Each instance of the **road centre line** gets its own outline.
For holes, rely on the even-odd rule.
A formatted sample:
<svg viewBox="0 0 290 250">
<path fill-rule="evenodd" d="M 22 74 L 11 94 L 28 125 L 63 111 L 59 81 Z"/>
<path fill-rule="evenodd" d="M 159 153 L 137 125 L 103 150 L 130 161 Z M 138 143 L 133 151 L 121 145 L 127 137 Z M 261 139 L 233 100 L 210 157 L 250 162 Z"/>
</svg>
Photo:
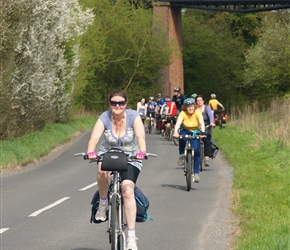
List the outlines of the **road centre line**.
<svg viewBox="0 0 290 250">
<path fill-rule="evenodd" d="M 36 211 L 28 216 L 29 217 L 34 217 L 47 210 L 51 208 L 60 204 L 66 200 L 70 198 L 71 197 L 65 197 L 61 199 L 43 208 Z"/>
<path fill-rule="evenodd" d="M 97 185 L 97 182 L 95 182 L 79 190 L 80 191 L 84 191 L 92 187 Z"/>
<path fill-rule="evenodd" d="M 1 228 L 0 230 L 0 234 L 4 233 L 6 231 L 10 229 L 8 228 Z"/>
</svg>

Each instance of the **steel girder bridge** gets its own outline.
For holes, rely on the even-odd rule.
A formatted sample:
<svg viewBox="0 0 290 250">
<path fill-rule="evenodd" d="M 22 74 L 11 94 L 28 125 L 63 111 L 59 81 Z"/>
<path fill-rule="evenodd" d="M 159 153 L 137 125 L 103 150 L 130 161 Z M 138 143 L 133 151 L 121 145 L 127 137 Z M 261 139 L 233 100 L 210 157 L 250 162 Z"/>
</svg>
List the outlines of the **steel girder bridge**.
<svg viewBox="0 0 290 250">
<path fill-rule="evenodd" d="M 253 12 L 270 11 L 290 8 L 290 0 L 281 0 L 279 1 L 275 0 L 159 0 L 155 1 L 160 3 L 165 2 L 170 3 L 171 7 L 190 8 L 201 9 L 205 10 L 224 11 L 229 12 L 248 13 Z"/>
</svg>

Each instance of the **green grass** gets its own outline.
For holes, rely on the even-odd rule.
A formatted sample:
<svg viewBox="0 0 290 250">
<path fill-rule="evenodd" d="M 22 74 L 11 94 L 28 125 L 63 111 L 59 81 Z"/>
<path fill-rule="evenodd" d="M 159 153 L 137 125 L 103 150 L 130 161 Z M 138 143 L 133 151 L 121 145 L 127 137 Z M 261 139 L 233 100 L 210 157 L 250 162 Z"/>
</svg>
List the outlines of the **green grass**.
<svg viewBox="0 0 290 250">
<path fill-rule="evenodd" d="M 233 168 L 234 172 L 234 183 L 233 187 L 234 205 L 234 211 L 240 220 L 240 228 L 241 232 L 237 240 L 237 244 L 236 249 L 241 250 L 279 250 L 286 250 L 290 249 L 290 233 L 289 229 L 290 223 L 290 200 L 289 185 L 290 177 L 289 173 L 290 163 L 290 148 L 275 140 L 265 140 L 261 141 L 254 132 L 241 133 L 238 127 L 228 125 L 224 130 L 215 129 L 213 135 L 221 151 Z"/>
<path fill-rule="evenodd" d="M 92 129 L 97 118 L 80 118 L 70 122 L 66 124 L 49 124 L 41 131 L 35 132 L 20 138 L 16 138 L 9 140 L 4 140 L 0 141 L 0 149 L 1 155 L 0 162 L 1 170 L 12 169 L 18 166 L 23 166 L 36 160 L 43 156 L 48 155 L 50 151 L 56 147 L 69 141 L 76 136 L 78 132 Z"/>
</svg>

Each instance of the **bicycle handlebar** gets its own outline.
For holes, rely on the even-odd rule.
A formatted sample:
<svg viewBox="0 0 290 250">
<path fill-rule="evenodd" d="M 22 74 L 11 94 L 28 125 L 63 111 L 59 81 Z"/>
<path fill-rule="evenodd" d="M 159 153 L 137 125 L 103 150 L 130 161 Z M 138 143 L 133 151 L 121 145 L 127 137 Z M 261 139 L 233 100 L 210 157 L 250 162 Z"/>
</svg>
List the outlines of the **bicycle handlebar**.
<svg viewBox="0 0 290 250">
<path fill-rule="evenodd" d="M 76 157 L 83 156 L 84 160 L 89 160 L 89 159 L 86 153 L 84 152 L 80 153 L 75 153 L 74 156 Z M 127 159 L 132 160 L 140 160 L 142 159 L 137 159 L 135 155 L 126 154 L 127 158 Z M 146 159 L 147 161 L 148 157 L 157 157 L 157 154 L 150 153 L 146 153 L 146 155 L 144 159 Z M 99 160 L 98 159 L 102 157 L 102 154 L 101 156 L 97 156 L 97 158 L 93 160 L 91 160 L 91 162 L 95 162 Z"/>
</svg>

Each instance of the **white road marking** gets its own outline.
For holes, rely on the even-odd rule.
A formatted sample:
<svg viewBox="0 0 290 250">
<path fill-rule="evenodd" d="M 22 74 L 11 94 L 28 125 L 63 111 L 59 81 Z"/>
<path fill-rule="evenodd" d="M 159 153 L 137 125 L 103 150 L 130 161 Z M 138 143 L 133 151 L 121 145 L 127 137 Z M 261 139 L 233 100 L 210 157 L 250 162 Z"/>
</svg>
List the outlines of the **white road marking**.
<svg viewBox="0 0 290 250">
<path fill-rule="evenodd" d="M 92 187 L 97 185 L 97 182 L 96 182 L 92 183 L 92 184 L 85 187 L 79 190 L 80 191 L 84 191 Z"/>
<path fill-rule="evenodd" d="M 71 197 L 65 197 L 61 199 L 43 208 L 36 211 L 27 217 L 34 217 L 47 210 L 57 205 L 58 205 L 66 200 L 70 198 Z"/>
<path fill-rule="evenodd" d="M 6 231 L 10 229 L 8 228 L 1 228 L 0 230 L 0 234 L 4 233 Z"/>
</svg>

